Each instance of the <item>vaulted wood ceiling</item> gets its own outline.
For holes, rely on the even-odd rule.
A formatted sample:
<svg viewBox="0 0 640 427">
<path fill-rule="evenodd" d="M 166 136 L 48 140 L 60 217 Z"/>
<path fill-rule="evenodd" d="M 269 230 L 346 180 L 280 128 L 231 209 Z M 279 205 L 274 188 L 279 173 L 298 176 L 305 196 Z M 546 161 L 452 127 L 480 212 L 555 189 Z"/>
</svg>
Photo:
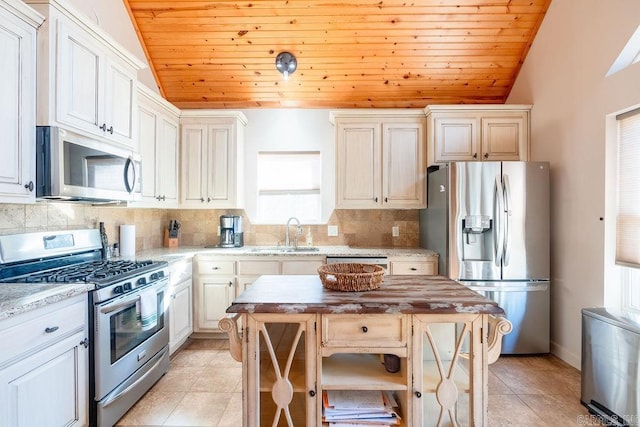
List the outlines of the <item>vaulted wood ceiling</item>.
<svg viewBox="0 0 640 427">
<path fill-rule="evenodd" d="M 270 108 L 287 107 L 310 108 L 405 108 L 447 103 L 504 103 L 537 32 L 551 0 L 284 0 L 208 1 L 186 0 L 123 0 L 128 9 L 162 94 L 179 108 Z M 298 60 L 298 70 L 285 82 L 275 66 L 275 57 L 282 51 L 292 52 Z"/>
</svg>

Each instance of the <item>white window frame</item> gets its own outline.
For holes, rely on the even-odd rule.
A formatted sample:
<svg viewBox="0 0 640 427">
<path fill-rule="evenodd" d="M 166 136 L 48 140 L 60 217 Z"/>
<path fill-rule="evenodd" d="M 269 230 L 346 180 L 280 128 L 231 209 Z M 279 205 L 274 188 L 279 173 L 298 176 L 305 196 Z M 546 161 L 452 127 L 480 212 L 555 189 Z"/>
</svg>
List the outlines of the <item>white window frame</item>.
<svg viewBox="0 0 640 427">
<path fill-rule="evenodd" d="M 258 151 L 256 176 L 257 180 L 257 213 L 256 224 L 284 224 L 288 218 L 293 216 L 299 219 L 302 223 L 311 224 L 321 223 L 322 213 L 322 156 L 320 151 L 314 150 L 307 151 Z M 278 156 L 282 156 L 282 165 L 275 168 L 271 167 L 263 170 L 265 164 L 261 159 L 271 157 L 277 161 Z M 287 209 L 272 208 L 266 214 L 265 198 L 273 195 L 277 207 L 287 206 Z M 308 164 L 298 171 L 293 163 L 297 161 Z M 265 178 L 266 173 L 270 177 L 278 175 L 274 182 L 269 184 Z M 307 171 L 311 174 L 301 179 Z"/>
</svg>

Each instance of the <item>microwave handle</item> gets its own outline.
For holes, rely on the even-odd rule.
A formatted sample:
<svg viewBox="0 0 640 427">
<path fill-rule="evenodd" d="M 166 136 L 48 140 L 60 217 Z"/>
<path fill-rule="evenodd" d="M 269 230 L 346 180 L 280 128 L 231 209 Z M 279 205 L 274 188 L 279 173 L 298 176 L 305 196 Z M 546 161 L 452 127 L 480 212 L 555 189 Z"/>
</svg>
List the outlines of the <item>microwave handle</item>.
<svg viewBox="0 0 640 427">
<path fill-rule="evenodd" d="M 131 156 L 127 158 L 125 163 L 124 174 L 124 181 L 125 187 L 128 193 L 132 193 L 135 186 L 136 178 L 136 172 L 133 160 Z M 130 167 L 133 173 L 133 179 L 130 184 L 128 177 Z"/>
</svg>

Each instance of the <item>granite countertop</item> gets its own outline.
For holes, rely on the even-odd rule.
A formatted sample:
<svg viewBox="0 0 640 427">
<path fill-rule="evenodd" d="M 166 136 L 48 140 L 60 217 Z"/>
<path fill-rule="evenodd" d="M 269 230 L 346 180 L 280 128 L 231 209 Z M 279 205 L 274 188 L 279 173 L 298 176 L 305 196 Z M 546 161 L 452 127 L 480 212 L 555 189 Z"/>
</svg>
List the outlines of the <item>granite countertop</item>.
<svg viewBox="0 0 640 427">
<path fill-rule="evenodd" d="M 239 248 L 209 248 L 199 246 L 195 247 L 161 248 L 143 251 L 136 253 L 135 258 L 139 260 L 149 259 L 173 262 L 191 258 L 197 254 L 207 254 L 225 256 L 256 256 L 260 257 L 289 256 L 301 257 L 336 256 L 415 256 L 423 255 L 438 256 L 435 252 L 420 248 L 353 248 L 346 246 L 318 246 L 318 251 L 285 252 L 280 248 L 273 246 L 247 246 Z M 93 285 L 81 283 L 77 284 L 0 284 L 0 320 L 74 296 L 81 293 L 85 293 L 93 289 Z"/>
<path fill-rule="evenodd" d="M 344 292 L 328 290 L 323 287 L 319 277 L 314 275 L 298 276 L 275 276 L 262 276 L 233 301 L 231 306 L 227 309 L 227 313 L 320 313 L 343 314 L 395 313 L 412 314 L 452 314 L 471 313 L 504 314 L 503 310 L 494 302 L 454 281 L 442 276 L 385 276 L 379 289 L 363 292 Z"/>
<path fill-rule="evenodd" d="M 136 253 L 136 259 L 153 259 L 171 262 L 201 254 L 225 256 L 252 256 L 263 257 L 286 256 L 304 257 L 333 256 L 404 256 L 408 257 L 417 256 L 426 256 L 438 257 L 437 253 L 429 249 L 417 248 L 357 248 L 346 246 L 317 246 L 318 251 L 285 251 L 276 246 L 246 246 L 238 248 L 223 248 L 195 246 L 197 247 L 159 248 Z"/>
<path fill-rule="evenodd" d="M 61 284 L 59 283 L 52 284 L 44 283 L 31 283 L 27 284 L 23 283 L 4 283 L 0 285 L 0 320 L 24 313 L 80 294 L 84 294 L 93 289 L 95 285 L 84 283 Z"/>
</svg>

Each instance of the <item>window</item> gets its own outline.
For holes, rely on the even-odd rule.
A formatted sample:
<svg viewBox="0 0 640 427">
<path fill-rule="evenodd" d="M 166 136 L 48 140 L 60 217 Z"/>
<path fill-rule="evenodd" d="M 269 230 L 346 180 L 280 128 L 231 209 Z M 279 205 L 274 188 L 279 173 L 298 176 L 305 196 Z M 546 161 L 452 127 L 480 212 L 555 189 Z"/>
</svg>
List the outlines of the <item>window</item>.
<svg viewBox="0 0 640 427">
<path fill-rule="evenodd" d="M 303 223 L 319 223 L 321 219 L 321 157 L 319 151 L 306 151 L 304 152 L 258 152 L 257 171 L 258 195 L 257 207 L 258 223 L 268 223 L 283 224 L 293 215 Z"/>
<path fill-rule="evenodd" d="M 616 264 L 620 266 L 620 276 L 622 287 L 622 305 L 631 308 L 640 309 L 640 167 L 640 110 L 636 109 L 616 117 L 618 125 L 618 139 L 616 209 Z"/>
</svg>

